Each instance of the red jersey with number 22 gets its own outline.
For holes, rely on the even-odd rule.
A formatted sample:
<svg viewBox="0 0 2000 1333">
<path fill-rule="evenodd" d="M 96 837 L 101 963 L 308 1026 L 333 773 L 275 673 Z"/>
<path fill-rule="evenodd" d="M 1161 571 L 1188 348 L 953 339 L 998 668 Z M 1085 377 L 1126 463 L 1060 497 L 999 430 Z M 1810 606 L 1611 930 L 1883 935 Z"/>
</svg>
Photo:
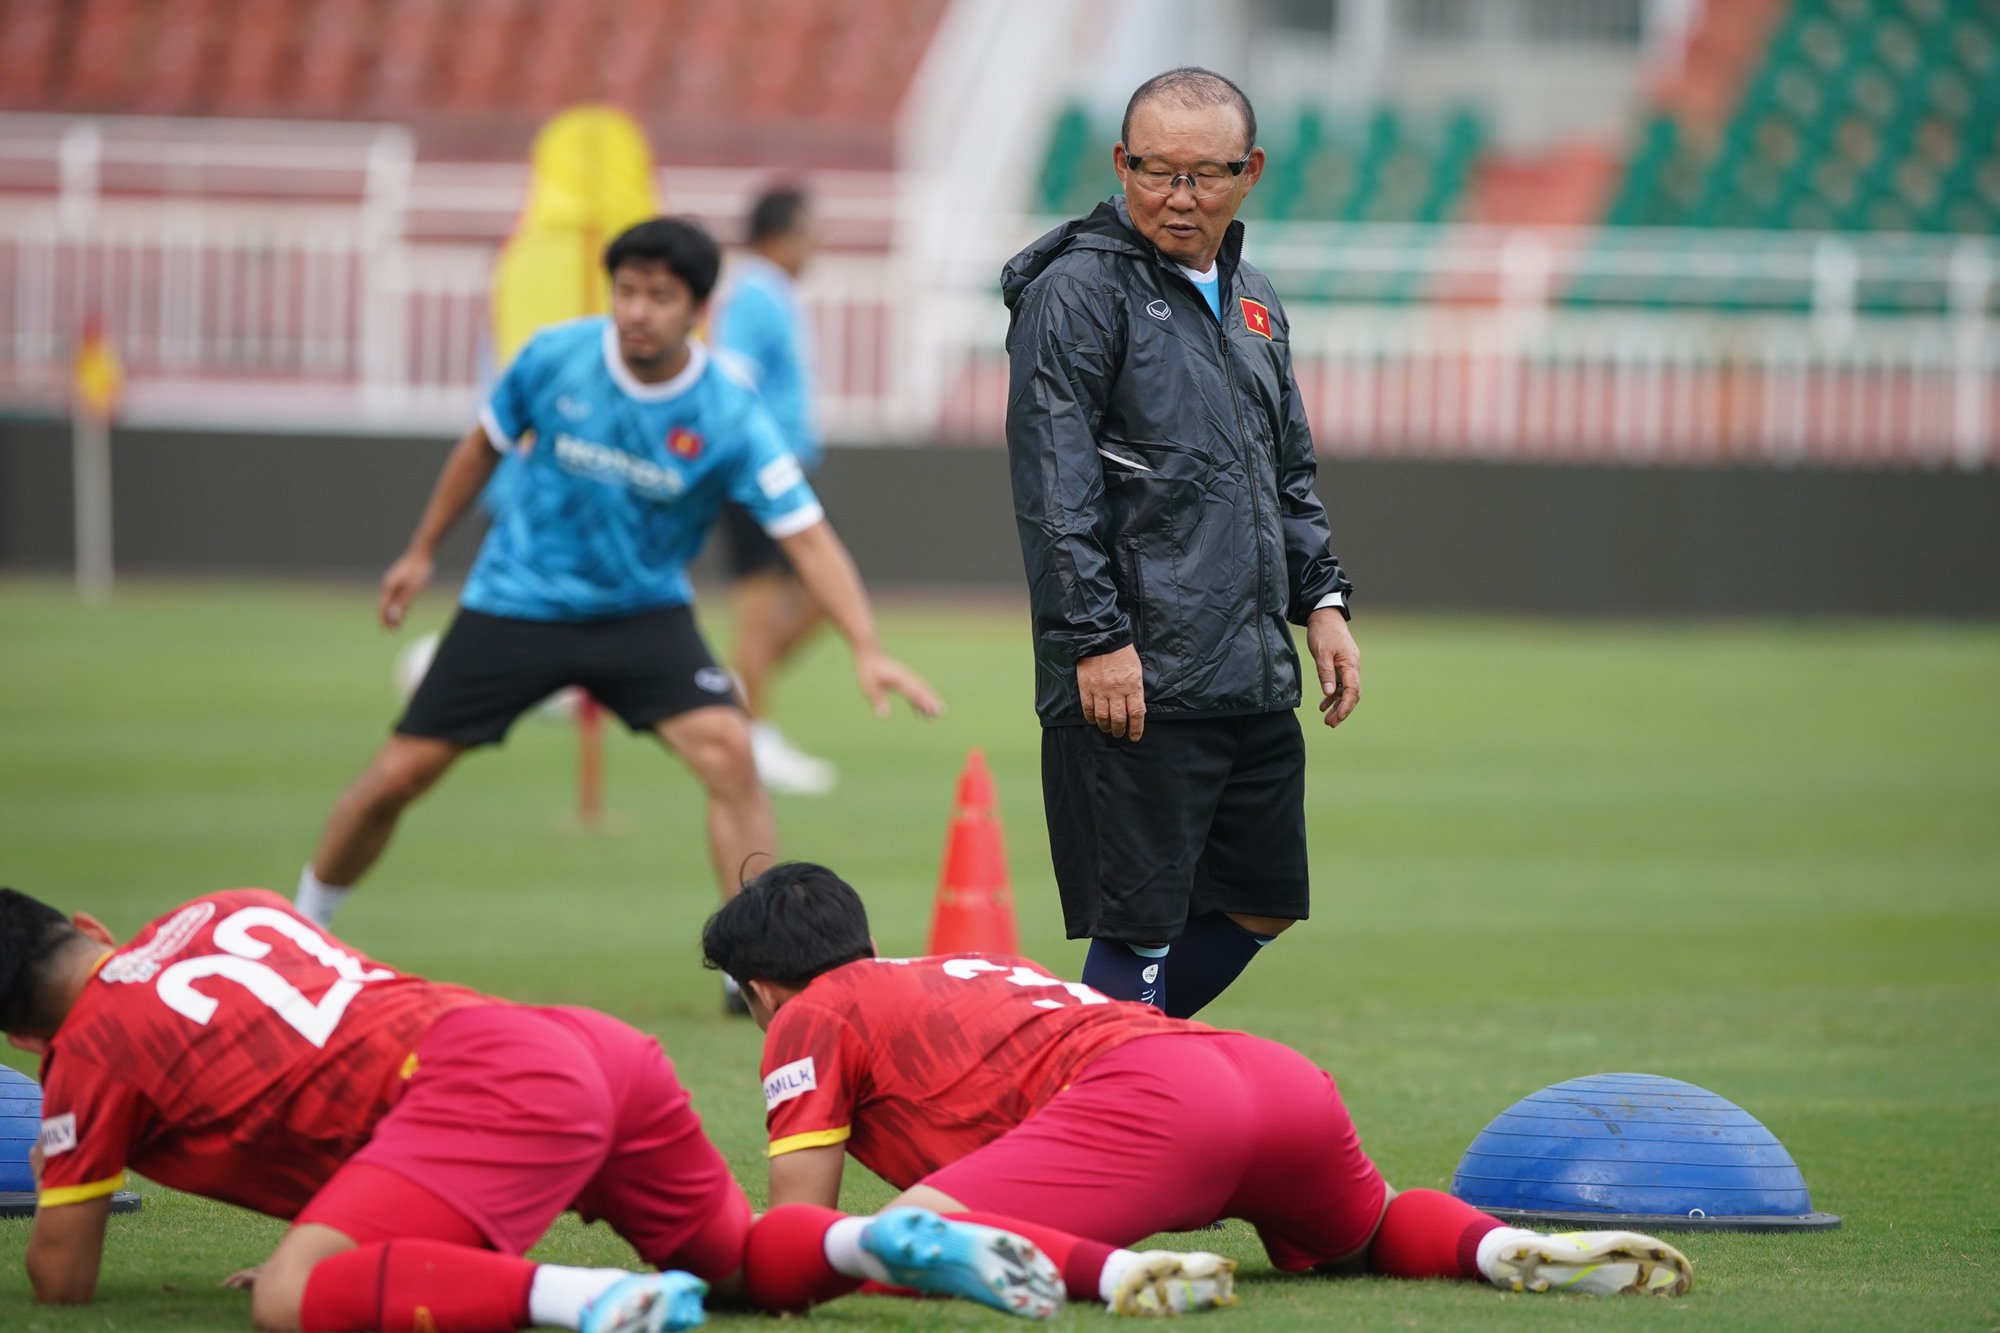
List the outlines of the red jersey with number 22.
<svg viewBox="0 0 2000 1333">
<path fill-rule="evenodd" d="M 473 991 L 393 972 L 328 937 L 276 894 L 251 888 L 206 895 L 144 928 L 133 942 L 105 959 L 54 1036 L 42 1066 L 44 1093 L 42 1206 L 59 1206 L 108 1195 L 121 1185 L 128 1166 L 164 1184 L 289 1220 L 371 1135 L 413 1071 L 412 1047 L 436 1018 L 458 1006 L 496 1002 Z"/>
<path fill-rule="evenodd" d="M 1016 1127 L 1070 1083 L 1093 1059 L 1133 1038 L 1164 1032 L 1210 1031 L 1204 1025 L 1167 1017 L 1149 1006 L 1113 1001 L 1081 983 L 1059 981 L 1025 958 L 967 954 L 905 959 L 865 959 L 825 972 L 779 1008 L 766 1034 L 763 1069 L 770 1156 L 842 1142 L 856 1159 L 901 1190 Z"/>
</svg>

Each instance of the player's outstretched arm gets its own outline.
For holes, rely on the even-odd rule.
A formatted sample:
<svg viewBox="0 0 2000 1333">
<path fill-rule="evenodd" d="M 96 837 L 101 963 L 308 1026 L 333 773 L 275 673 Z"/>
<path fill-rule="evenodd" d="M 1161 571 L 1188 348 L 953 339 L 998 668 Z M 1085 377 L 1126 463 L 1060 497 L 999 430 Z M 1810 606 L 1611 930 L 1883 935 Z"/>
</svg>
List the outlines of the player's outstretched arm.
<svg viewBox="0 0 2000 1333">
<path fill-rule="evenodd" d="M 860 686 L 878 716 L 888 716 L 890 692 L 902 695 L 919 715 L 932 718 L 942 712 L 942 702 L 921 676 L 881 651 L 867 595 L 848 551 L 824 518 L 807 529 L 778 540 L 804 588 L 852 647 Z"/>
<path fill-rule="evenodd" d="M 430 580 L 436 548 L 491 478 L 501 458 L 481 426 L 475 425 L 456 445 L 447 460 L 405 552 L 391 566 L 382 579 L 379 611 L 383 626 L 392 629 L 400 626 L 408 608 Z"/>
<path fill-rule="evenodd" d="M 37 1210 L 25 1255 L 26 1270 L 37 1301 L 48 1304 L 82 1304 L 92 1300 L 100 1268 L 111 1199 L 109 1196 Z"/>
</svg>

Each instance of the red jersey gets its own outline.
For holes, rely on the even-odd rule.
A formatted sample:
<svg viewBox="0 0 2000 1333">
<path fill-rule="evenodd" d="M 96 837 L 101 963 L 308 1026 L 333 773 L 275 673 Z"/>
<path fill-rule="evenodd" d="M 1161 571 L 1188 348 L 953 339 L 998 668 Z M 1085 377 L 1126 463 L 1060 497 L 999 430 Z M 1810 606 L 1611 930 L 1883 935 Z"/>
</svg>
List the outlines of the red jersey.
<svg viewBox="0 0 2000 1333">
<path fill-rule="evenodd" d="M 900 1190 L 1014 1128 L 1057 1094 L 1099 1055 L 1133 1038 L 1164 1032 L 1209 1031 L 1204 1025 L 1167 1017 L 1149 1006 L 1115 1001 L 1080 983 L 1059 981 L 1024 958 L 967 954 L 908 959 L 863 959 L 824 973 L 779 1008 L 767 1032 L 762 1067 L 771 1155 L 845 1142 L 854 1157 Z"/>
<path fill-rule="evenodd" d="M 169 1186 L 289 1219 L 370 1136 L 414 1069 L 412 1046 L 441 1014 L 469 1004 L 500 1003 L 470 990 L 396 973 L 330 939 L 273 892 L 248 888 L 206 895 L 153 923 L 102 962 L 52 1039 L 41 1068 L 44 1091 L 42 1206 L 55 1206 L 105 1196 L 121 1186 L 127 1166 Z"/>
</svg>

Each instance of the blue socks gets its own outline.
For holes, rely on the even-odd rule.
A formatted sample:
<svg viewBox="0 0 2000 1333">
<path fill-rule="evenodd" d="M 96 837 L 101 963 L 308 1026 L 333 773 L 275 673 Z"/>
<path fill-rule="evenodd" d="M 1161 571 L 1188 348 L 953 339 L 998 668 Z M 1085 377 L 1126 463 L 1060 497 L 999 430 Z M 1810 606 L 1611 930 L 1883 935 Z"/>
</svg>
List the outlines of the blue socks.
<svg viewBox="0 0 2000 1333">
<path fill-rule="evenodd" d="M 1083 970 L 1082 981 L 1112 999 L 1134 1001 L 1166 1010 L 1166 965 L 1170 945 L 1149 946 L 1097 939 L 1092 939 Z"/>
<path fill-rule="evenodd" d="M 1225 913 L 1214 912 L 1190 919 L 1173 945 L 1173 1002 L 1162 1006 L 1171 1017 L 1190 1018 L 1220 995 L 1244 970 L 1261 949 L 1275 937 L 1258 934 L 1241 927 Z"/>
</svg>

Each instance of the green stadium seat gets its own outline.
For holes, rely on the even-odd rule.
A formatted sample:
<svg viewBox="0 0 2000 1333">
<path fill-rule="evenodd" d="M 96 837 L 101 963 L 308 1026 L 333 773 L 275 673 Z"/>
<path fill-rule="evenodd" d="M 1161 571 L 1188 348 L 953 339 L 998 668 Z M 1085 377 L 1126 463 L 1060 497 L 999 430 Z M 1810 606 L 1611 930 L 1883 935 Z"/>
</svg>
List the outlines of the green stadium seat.
<svg viewBox="0 0 2000 1333">
<path fill-rule="evenodd" d="M 1762 65 L 1747 79 L 1738 109 L 1707 150 L 1688 143 L 1665 118 L 1656 118 L 1643 130 L 1606 220 L 1613 225 L 1990 233 L 2000 205 L 2000 187 L 1988 192 L 1974 163 L 1991 155 L 2000 163 L 2000 58 L 2000 5 L 1948 0 L 1797 0 L 1769 40 Z"/>
</svg>

